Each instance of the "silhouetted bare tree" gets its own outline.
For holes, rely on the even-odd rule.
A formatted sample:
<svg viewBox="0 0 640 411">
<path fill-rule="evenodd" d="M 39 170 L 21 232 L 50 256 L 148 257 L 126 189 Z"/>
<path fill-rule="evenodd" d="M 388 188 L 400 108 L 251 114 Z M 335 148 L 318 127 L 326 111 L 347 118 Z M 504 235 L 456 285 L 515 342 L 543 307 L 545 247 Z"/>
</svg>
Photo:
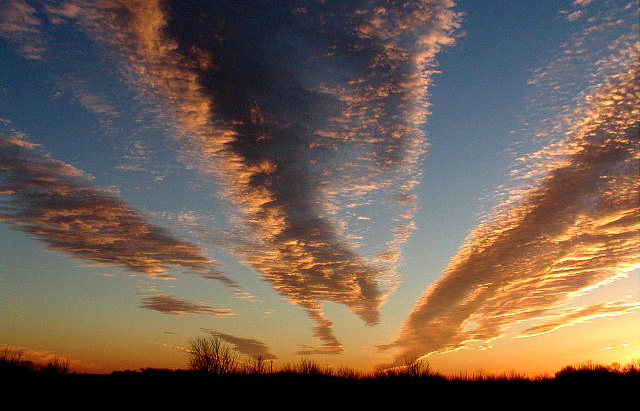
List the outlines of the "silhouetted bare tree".
<svg viewBox="0 0 640 411">
<path fill-rule="evenodd" d="M 250 357 L 249 362 L 249 366 L 250 372 L 257 374 L 262 374 L 268 372 L 267 367 L 266 360 L 265 362 L 263 355 L 259 355 L 254 357 Z"/>
<path fill-rule="evenodd" d="M 236 351 L 227 344 L 223 342 L 219 336 L 212 336 L 196 338 L 191 341 L 187 352 L 189 359 L 189 364 L 191 369 L 210 372 L 216 374 L 222 374 L 237 372 L 239 355 Z"/>
</svg>

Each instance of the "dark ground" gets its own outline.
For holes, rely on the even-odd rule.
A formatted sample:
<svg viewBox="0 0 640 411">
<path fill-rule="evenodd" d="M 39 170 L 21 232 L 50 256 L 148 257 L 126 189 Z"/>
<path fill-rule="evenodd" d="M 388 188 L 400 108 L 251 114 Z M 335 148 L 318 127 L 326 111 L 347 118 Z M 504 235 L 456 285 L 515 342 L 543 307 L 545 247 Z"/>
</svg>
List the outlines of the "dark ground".
<svg viewBox="0 0 640 411">
<path fill-rule="evenodd" d="M 106 375 L 80 374 L 52 374 L 40 372 L 5 374 L 0 387 L 7 402 L 14 397 L 18 399 L 17 405 L 3 409 L 12 410 L 62 406 L 66 409 L 187 409 L 196 407 L 204 409 L 252 409 L 256 407 L 303 410 L 312 409 L 405 409 L 464 409 L 473 407 L 482 409 L 525 409 L 564 410 L 634 408 L 639 404 L 640 374 L 624 375 L 588 373 L 536 380 L 462 381 L 448 381 L 440 377 L 411 378 L 402 376 L 358 379 L 341 378 L 330 376 L 277 373 L 257 375 L 247 374 L 213 375 L 194 371 L 150 370 L 116 372 Z"/>
</svg>

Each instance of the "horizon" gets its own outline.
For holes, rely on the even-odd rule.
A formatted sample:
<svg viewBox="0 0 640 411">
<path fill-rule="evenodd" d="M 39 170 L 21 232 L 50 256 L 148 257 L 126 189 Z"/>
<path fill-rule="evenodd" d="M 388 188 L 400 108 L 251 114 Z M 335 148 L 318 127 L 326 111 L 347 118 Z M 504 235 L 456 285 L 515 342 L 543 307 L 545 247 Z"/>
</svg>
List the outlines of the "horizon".
<svg viewBox="0 0 640 411">
<path fill-rule="evenodd" d="M 492 375 L 514 371 L 530 377 L 553 373 L 565 366 L 587 362 L 624 365 L 640 359 L 640 210 L 638 178 L 640 166 L 639 2 L 623 0 L 512 1 L 483 3 L 451 0 L 233 2 L 181 1 L 5 0 L 0 2 L 0 291 L 0 346 L 17 349 L 30 359 L 67 358 L 74 370 L 91 373 L 144 368 L 183 368 L 190 339 L 215 334 L 242 354 L 290 365 L 305 357 L 334 368 L 346 367 L 363 373 L 421 358 L 442 374 L 481 370 Z"/>
<path fill-rule="evenodd" d="M 210 335 L 189 341 L 189 349 L 185 349 L 188 366 L 168 368 L 141 367 L 137 369 L 118 369 L 100 373 L 85 373 L 72 369 L 69 360 L 55 356 L 48 357 L 45 362 L 35 362 L 26 358 L 23 352 L 14 350 L 10 347 L 3 347 L 0 353 L 0 371 L 8 376 L 32 376 L 40 374 L 51 376 L 78 375 L 158 374 L 163 375 L 192 373 L 192 375 L 211 376 L 286 374 L 331 377 L 348 380 L 381 379 L 392 379 L 397 378 L 448 381 L 536 381 L 563 380 L 568 383 L 572 378 L 577 381 L 590 379 L 595 381 L 605 379 L 625 377 L 631 380 L 637 377 L 640 371 L 640 360 L 636 359 L 626 364 L 615 363 L 605 364 L 594 363 L 590 361 L 565 365 L 550 373 L 530 375 L 513 370 L 496 373 L 489 373 L 482 369 L 471 370 L 459 370 L 454 373 L 443 373 L 432 368 L 426 360 L 412 360 L 400 365 L 387 368 L 379 368 L 366 373 L 347 367 L 338 368 L 320 364 L 314 359 L 302 357 L 294 363 L 281 364 L 274 367 L 274 359 L 268 360 L 261 357 L 243 357 L 235 347 L 217 336 Z"/>
</svg>

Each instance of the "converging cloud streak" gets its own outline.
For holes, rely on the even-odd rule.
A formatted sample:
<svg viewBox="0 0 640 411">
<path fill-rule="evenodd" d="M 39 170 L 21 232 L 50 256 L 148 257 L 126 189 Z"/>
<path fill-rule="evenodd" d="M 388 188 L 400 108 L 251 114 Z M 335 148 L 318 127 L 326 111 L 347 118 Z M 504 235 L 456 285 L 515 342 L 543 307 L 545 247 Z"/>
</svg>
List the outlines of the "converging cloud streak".
<svg viewBox="0 0 640 411">
<path fill-rule="evenodd" d="M 0 47 L 7 52 L 0 123 L 0 224 L 36 241 L 16 244 L 7 272 L 11 278 L 34 243 L 106 276 L 141 282 L 134 307 L 156 322 L 146 332 L 174 319 L 226 341 L 259 365 L 278 356 L 346 353 L 359 368 L 371 365 L 361 350 L 371 341 L 359 327 L 369 332 L 385 318 L 393 323 L 397 315 L 383 316 L 383 306 L 396 296 L 391 312 L 408 302 L 395 292 L 412 269 L 405 266 L 409 241 L 419 225 L 419 197 L 435 194 L 427 203 L 440 207 L 466 199 L 471 191 L 450 186 L 461 176 L 455 158 L 480 166 L 488 151 L 513 154 L 513 170 L 494 194 L 496 207 L 480 219 L 434 283 L 428 285 L 396 334 L 377 353 L 392 367 L 416 359 L 466 348 L 486 349 L 503 336 L 526 344 L 579 329 L 606 330 L 608 317 L 622 325 L 640 313 L 636 290 L 623 290 L 625 281 L 600 289 L 640 269 L 640 129 L 640 43 L 637 0 L 574 0 L 537 7 L 535 16 L 556 17 L 541 24 L 522 8 L 470 6 L 470 29 L 461 51 L 448 60 L 458 67 L 443 72 L 450 94 L 438 113 L 457 124 L 450 130 L 469 134 L 440 142 L 433 165 L 441 183 L 421 188 L 426 153 L 431 88 L 441 51 L 455 45 L 463 20 L 453 0 L 0 0 Z M 18 313 L 50 309 L 50 295 L 24 281 L 13 281 L 7 289 Z M 623 328 L 615 329 L 619 337 L 590 345 L 591 353 L 624 348 L 623 356 L 638 348 Z M 194 300 L 147 284 L 187 276 L 199 297 Z M 240 297 L 227 307 L 214 304 L 221 289 L 205 289 L 214 278 Z M 519 114 L 521 131 L 501 132 L 513 124 L 511 100 L 526 100 Z M 254 321 L 263 322 L 261 339 L 234 336 L 233 326 L 246 332 Z M 494 180 L 497 163 L 466 181 L 474 186 Z M 117 192 L 117 188 L 159 209 L 144 212 Z M 6 338 L 26 339 L 31 329 L 14 322 Z M 270 347 L 263 342 L 284 335 L 297 346 Z M 508 86 L 529 72 L 527 95 Z M 60 283 L 54 298 L 73 298 L 75 290 Z M 95 169 L 79 170 L 65 160 L 81 157 Z M 424 246 L 425 257 L 435 261 L 444 248 Z M 239 286 L 240 277 L 263 295 L 259 299 Z M 133 343 L 131 354 L 157 338 L 152 335 Z M 490 90 L 477 80 L 493 78 L 505 82 Z M 127 358 L 103 357 L 104 366 L 116 366 Z M 230 279 L 218 270 L 221 263 L 236 273 Z M 11 123 L 39 138 L 31 140 L 11 127 Z M 64 314 L 69 306 L 57 304 L 51 314 Z M 19 299 L 24 290 L 43 298 Z M 207 323 L 227 319 L 233 323 L 218 327 Z M 40 280 L 24 266 L 25 279 Z M 515 346 L 507 341 L 497 349 L 509 351 Z M 491 111 L 503 117 L 478 118 Z M 465 356 L 452 355 L 449 366 Z M 430 233 L 445 239 L 452 233 Z M 482 156 L 468 157 L 475 148 Z"/>
<path fill-rule="evenodd" d="M 397 197 L 411 193 L 412 181 L 398 182 L 393 179 L 415 164 L 423 146 L 420 128 L 424 117 L 425 67 L 440 46 L 439 40 L 448 39 L 443 30 L 430 23 L 441 16 L 442 4 L 403 4 L 407 9 L 378 7 L 372 2 L 345 5 L 307 4 L 303 7 L 288 2 L 218 5 L 200 1 L 167 3 L 165 33 L 175 40 L 182 56 L 190 62 L 205 58 L 207 65 L 196 68 L 202 91 L 212 103 L 212 116 L 226 125 L 230 139 L 224 143 L 220 152 L 232 201 L 241 206 L 240 222 L 247 228 L 249 241 L 237 249 L 279 292 L 305 309 L 316 323 L 315 334 L 324 344 L 314 352 L 341 353 L 341 347 L 331 330 L 332 322 L 324 317 L 321 304 L 325 300 L 345 304 L 368 324 L 376 324 L 382 296 L 377 280 L 383 270 L 354 251 L 329 217 L 327 189 L 342 178 L 349 177 L 340 187 L 353 187 L 351 176 L 367 176 L 368 190 L 389 189 Z M 201 22 L 185 17 L 187 9 L 202 16 Z M 423 30 L 434 38 L 418 35 Z M 345 168 L 346 159 L 356 164 Z"/>
<path fill-rule="evenodd" d="M 13 223 L 17 229 L 31 234 L 48 244 L 49 248 L 95 262 L 122 266 L 133 272 L 141 273 L 154 277 L 170 277 L 166 270 L 174 267 L 198 273 L 205 276 L 219 279 L 232 287 L 237 287 L 234 282 L 217 272 L 213 266 L 213 261 L 204 255 L 204 250 L 193 244 L 178 239 L 162 228 L 147 222 L 144 217 L 110 192 L 85 184 L 89 177 L 79 170 L 70 165 L 38 152 L 35 146 L 18 135 L 9 137 L 0 137 L 0 221 Z"/>
<path fill-rule="evenodd" d="M 418 168 L 426 146 L 422 128 L 428 112 L 427 93 L 435 55 L 444 46 L 452 44 L 458 18 L 450 0 L 323 2 L 277 1 L 273 2 L 147 1 L 111 1 L 73 1 L 47 9 L 55 18 L 74 20 L 91 37 L 114 47 L 129 63 L 132 79 L 145 91 L 164 98 L 164 115 L 172 121 L 183 147 L 181 157 L 185 164 L 219 180 L 225 188 L 221 195 L 235 207 L 237 226 L 244 234 L 233 250 L 264 277 L 281 294 L 307 311 L 316 324 L 314 334 L 323 344 L 306 352 L 338 353 L 343 350 L 332 330 L 332 322 L 323 315 L 323 300 L 346 305 L 370 326 L 379 322 L 378 308 L 394 287 L 393 267 L 400 259 L 401 247 L 413 230 L 414 189 L 420 180 Z M 343 213 L 346 204 L 373 204 L 386 207 L 380 218 L 389 221 L 389 242 L 371 255 L 359 253 L 353 237 L 344 232 L 353 224 L 363 224 L 367 216 Z"/>
<path fill-rule="evenodd" d="M 605 303 L 553 312 L 574 297 L 616 280 L 640 265 L 640 250 L 638 246 L 638 231 L 640 224 L 638 173 L 640 162 L 639 116 L 640 90 L 637 65 L 640 43 L 636 40 L 619 50 L 615 47 L 606 64 L 617 65 L 618 73 L 607 76 L 602 84 L 587 95 L 585 106 L 567 132 L 565 140 L 534 154 L 532 158 L 538 168 L 532 187 L 523 193 L 515 193 L 495 215 L 473 232 L 437 282 L 430 286 L 405 322 L 401 335 L 392 345 L 398 349 L 397 360 L 467 347 L 488 347 L 491 341 L 505 334 L 508 327 L 521 321 L 540 320 L 544 322 L 524 331 L 520 336 L 533 336 L 598 317 L 628 313 L 638 308 L 638 304 L 618 302 Z"/>
</svg>

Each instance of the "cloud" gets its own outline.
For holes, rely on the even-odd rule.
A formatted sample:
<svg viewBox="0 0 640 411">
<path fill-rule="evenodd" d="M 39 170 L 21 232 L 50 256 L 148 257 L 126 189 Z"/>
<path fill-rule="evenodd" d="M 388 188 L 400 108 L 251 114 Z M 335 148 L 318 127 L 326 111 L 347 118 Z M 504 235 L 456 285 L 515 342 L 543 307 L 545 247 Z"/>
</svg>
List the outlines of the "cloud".
<svg viewBox="0 0 640 411">
<path fill-rule="evenodd" d="M 184 314 L 205 314 L 219 317 L 235 315 L 229 308 L 216 308 L 201 304 L 190 302 L 180 298 L 171 295 L 157 294 L 153 295 L 145 295 L 142 297 L 144 302 L 141 307 L 167 314 L 180 316 Z"/>
<path fill-rule="evenodd" d="M 336 353 L 343 351 L 321 306 L 324 300 L 344 304 L 370 326 L 379 322 L 378 308 L 393 289 L 397 256 L 410 231 L 415 203 L 408 200 L 419 181 L 419 165 L 427 145 L 422 129 L 428 112 L 427 93 L 437 51 L 451 43 L 459 21 L 451 0 L 403 1 L 390 5 L 381 1 L 360 1 L 337 4 L 316 1 L 301 9 L 285 3 L 224 4 L 196 1 L 71 2 L 64 8 L 48 7 L 55 18 L 73 20 L 93 39 L 111 45 L 130 67 L 130 79 L 144 91 L 164 98 L 163 116 L 173 123 L 182 147 L 181 159 L 185 165 L 223 182 L 222 196 L 238 210 L 233 222 L 244 235 L 233 250 L 286 298 L 303 308 L 316 323 L 313 334 L 324 343 L 313 352 Z M 358 253 L 347 230 L 352 223 L 365 224 L 354 215 L 340 212 L 356 198 L 386 207 L 379 217 L 391 222 L 383 259 Z"/>
<path fill-rule="evenodd" d="M 438 281 L 429 287 L 406 321 L 398 340 L 385 348 L 396 347 L 398 360 L 468 347 L 488 348 L 492 340 L 503 336 L 511 325 L 524 321 L 544 321 L 525 331 L 522 335 L 536 335 L 600 316 L 624 314 L 638 308 L 637 304 L 611 302 L 569 309 L 549 317 L 549 311 L 557 309 L 572 298 L 614 281 L 640 266 L 640 252 L 637 241 L 640 224 L 639 190 L 637 182 L 640 156 L 638 110 L 640 91 L 637 62 L 640 50 L 636 41 L 621 49 L 611 48 L 612 56 L 609 62 L 615 61 L 619 70 L 589 92 L 566 132 L 567 138 L 531 155 L 532 165 L 526 174 L 533 177 L 530 188 L 520 191 L 515 190 L 495 214 L 473 231 Z"/>
<path fill-rule="evenodd" d="M 575 0 L 572 4 L 572 6 L 585 6 L 593 2 L 593 0 Z"/>
<path fill-rule="evenodd" d="M 91 91 L 89 86 L 82 80 L 66 78 L 59 81 L 61 91 L 70 91 L 74 99 L 87 110 L 102 117 L 116 117 L 120 115 L 114 104 L 112 104 L 106 96 L 95 92 Z"/>
<path fill-rule="evenodd" d="M 627 314 L 636 310 L 640 309 L 640 302 L 630 302 L 619 301 L 613 302 L 594 303 L 585 307 L 574 308 L 570 308 L 549 317 L 550 319 L 544 323 L 527 329 L 518 335 L 518 337 L 529 337 L 552 332 L 560 328 L 586 322 L 598 318 Z"/>
<path fill-rule="evenodd" d="M 208 330 L 212 335 L 220 337 L 221 339 L 234 345 L 235 349 L 241 353 L 247 354 L 254 358 L 260 358 L 264 360 L 274 360 L 278 358 L 271 353 L 266 345 L 262 342 L 255 339 L 239 337 L 223 333 L 213 330 Z"/>
<path fill-rule="evenodd" d="M 16 44 L 18 47 L 18 52 L 25 58 L 33 60 L 40 60 L 45 50 L 46 44 L 46 40 L 40 29 L 42 23 L 35 8 L 31 6 L 23 0 L 0 0 L 0 39 L 4 39 Z"/>
<path fill-rule="evenodd" d="M 98 263 L 122 266 L 129 270 L 155 277 L 170 277 L 167 270 L 173 267 L 193 272 L 225 282 L 229 286 L 237 288 L 235 282 L 225 277 L 215 269 L 213 261 L 206 256 L 203 249 L 191 243 L 178 239 L 161 227 L 148 223 L 142 215 L 110 192 L 87 184 L 88 176 L 77 168 L 36 151 L 36 146 L 19 135 L 0 137 L 0 193 L 4 194 L 0 207 L 0 220 L 14 224 L 17 229 L 32 234 L 47 244 L 49 248 Z"/>
<path fill-rule="evenodd" d="M 153 164 L 153 160 L 156 153 L 151 149 L 142 140 L 130 140 L 123 147 L 123 153 L 120 164 L 116 165 L 114 168 L 119 171 L 126 172 L 136 172 L 145 173 L 151 176 L 154 182 L 164 180 L 168 171 L 169 166 L 163 165 Z"/>
<path fill-rule="evenodd" d="M 577 20 L 581 17 L 583 13 L 581 10 L 578 10 L 571 13 L 566 17 L 568 21 L 573 21 Z"/>
<path fill-rule="evenodd" d="M 377 324 L 383 294 L 378 281 L 385 269 L 356 252 L 339 230 L 340 222 L 329 217 L 331 206 L 347 199 L 385 191 L 396 197 L 414 188 L 414 167 L 422 153 L 424 138 L 419 129 L 424 120 L 424 96 L 427 80 L 423 76 L 423 70 L 448 33 L 434 27 L 430 12 L 441 18 L 444 8 L 438 3 L 420 5 L 426 10 L 406 5 L 409 10 L 387 9 L 375 13 L 356 5 L 338 7 L 316 4 L 302 14 L 294 13 L 285 6 L 255 5 L 251 8 L 213 7 L 207 2 L 191 2 L 190 6 L 203 16 L 202 26 L 194 31 L 207 34 L 194 36 L 193 21 L 187 18 L 182 3 L 170 4 L 167 9 L 165 34 L 172 38 L 185 61 L 205 61 L 194 69 L 204 98 L 211 103 L 211 115 L 226 131 L 223 141 L 203 143 L 225 169 L 221 179 L 227 182 L 227 194 L 240 211 L 238 221 L 247 229 L 245 241 L 234 249 L 285 297 L 302 307 L 316 323 L 313 334 L 324 343 L 304 353 L 340 353 L 342 349 L 332 330 L 332 321 L 323 316 L 322 301 L 343 303 L 369 325 Z M 380 25 L 376 31 L 363 33 L 359 28 L 372 22 Z M 402 34 L 406 44 L 394 43 Z"/>
<path fill-rule="evenodd" d="M 579 10 L 581 23 L 575 26 L 575 30 L 557 50 L 550 51 L 551 60 L 534 71 L 534 75 L 529 80 L 535 94 L 529 98 L 533 101 L 527 108 L 529 113 L 524 121 L 529 124 L 539 124 L 538 137 L 545 138 L 550 135 L 563 135 L 565 128 L 580 120 L 575 117 L 579 113 L 574 111 L 576 95 L 580 94 L 579 98 L 588 98 L 588 90 L 598 86 L 608 77 L 616 74 L 624 61 L 629 61 L 629 56 L 624 54 L 624 50 L 632 50 L 627 46 L 638 41 L 638 3 L 611 2 L 596 8 L 587 7 Z M 586 5 L 590 2 L 575 2 L 574 6 Z"/>
<path fill-rule="evenodd" d="M 599 349 L 605 351 L 611 350 L 626 349 L 636 349 L 640 348 L 640 346 L 635 344 L 634 345 L 627 343 L 622 343 L 622 344 L 611 346 L 609 346 Z"/>
</svg>

